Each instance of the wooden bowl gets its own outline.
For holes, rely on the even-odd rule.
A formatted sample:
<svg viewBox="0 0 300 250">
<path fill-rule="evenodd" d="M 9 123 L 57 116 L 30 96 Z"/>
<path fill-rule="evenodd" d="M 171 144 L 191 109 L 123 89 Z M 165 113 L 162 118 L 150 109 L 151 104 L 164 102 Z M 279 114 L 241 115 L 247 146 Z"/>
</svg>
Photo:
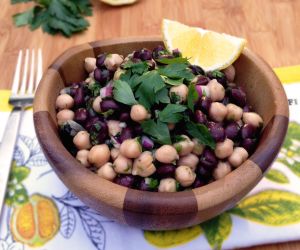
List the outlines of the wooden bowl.
<svg viewBox="0 0 300 250">
<path fill-rule="evenodd" d="M 102 214 L 118 222 L 133 226 L 151 230 L 160 230 L 177 229 L 195 225 L 211 218 L 231 208 L 253 188 L 261 179 L 264 173 L 272 163 L 279 151 L 285 136 L 288 124 L 288 109 L 287 98 L 280 82 L 272 70 L 264 61 L 246 48 L 234 65 L 236 70 L 236 82 L 246 91 L 248 102 L 264 119 L 264 127 L 259 144 L 253 155 L 243 164 L 225 177 L 208 185 L 188 191 L 173 193 L 146 192 L 126 188 L 101 178 L 84 167 L 65 149 L 58 135 L 56 117 L 55 102 L 60 90 L 65 87 L 67 83 L 80 81 L 87 77 L 82 63 L 86 57 L 94 57 L 102 52 L 117 53 L 126 55 L 134 50 L 140 49 L 145 47 L 151 49 L 162 43 L 160 38 L 132 38 L 128 39 L 109 40 L 87 43 L 70 49 L 61 55 L 48 69 L 44 75 L 37 91 L 34 103 L 34 123 L 37 136 L 46 157 L 58 176 L 68 188 L 86 204 Z"/>
</svg>

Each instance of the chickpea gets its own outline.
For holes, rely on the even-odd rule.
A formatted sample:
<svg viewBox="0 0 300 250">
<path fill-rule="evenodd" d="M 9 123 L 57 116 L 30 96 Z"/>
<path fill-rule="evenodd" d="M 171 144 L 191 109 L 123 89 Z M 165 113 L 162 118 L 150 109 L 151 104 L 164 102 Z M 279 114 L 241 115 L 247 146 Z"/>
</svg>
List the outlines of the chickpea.
<svg viewBox="0 0 300 250">
<path fill-rule="evenodd" d="M 182 166 L 180 165 L 189 166 L 193 172 L 194 170 L 195 172 L 198 162 L 199 162 L 199 158 L 194 154 L 188 154 L 188 155 L 181 157 L 180 156 L 178 163 L 176 164 Z"/>
<path fill-rule="evenodd" d="M 75 115 L 73 111 L 68 109 L 64 109 L 60 111 L 57 114 L 57 121 L 58 125 L 62 125 L 65 122 L 69 120 L 73 120 L 74 119 L 74 115 Z"/>
<path fill-rule="evenodd" d="M 85 57 L 84 64 L 85 70 L 89 73 L 93 72 L 96 68 L 96 58 L 88 57 L 86 59 Z"/>
<path fill-rule="evenodd" d="M 112 148 L 110 153 L 111 155 L 111 159 L 114 161 L 120 154 L 120 150 L 116 148 Z"/>
<path fill-rule="evenodd" d="M 95 98 L 93 102 L 92 106 L 95 112 L 100 113 L 101 111 L 101 107 L 100 105 L 102 101 L 102 98 L 99 96 Z"/>
<path fill-rule="evenodd" d="M 193 151 L 194 147 L 194 142 L 190 140 L 190 138 L 189 137 L 185 135 L 181 135 L 181 136 L 184 140 L 178 142 L 173 144 L 173 145 L 180 156 L 184 156 L 189 154 Z"/>
<path fill-rule="evenodd" d="M 105 60 L 104 63 L 104 64 L 108 70 L 113 71 L 117 70 L 117 69 L 122 63 L 124 59 L 122 58 L 124 57 L 118 54 L 110 54 L 108 55 L 107 55 Z"/>
<path fill-rule="evenodd" d="M 196 175 L 191 169 L 189 166 L 185 166 L 184 165 L 177 167 L 175 171 L 175 179 L 182 185 L 180 186 L 186 187 L 190 186 L 195 180 L 196 179 Z"/>
<path fill-rule="evenodd" d="M 58 96 L 56 100 L 56 108 L 60 110 L 66 109 L 70 109 L 72 108 L 74 104 L 74 100 L 73 97 L 68 94 L 62 94 Z"/>
<path fill-rule="evenodd" d="M 212 79 L 207 85 L 208 90 L 209 88 L 209 96 L 213 102 L 215 101 L 219 101 L 223 100 L 223 99 L 225 95 L 225 90 L 223 86 L 215 79 Z"/>
<path fill-rule="evenodd" d="M 254 112 L 247 112 L 243 113 L 243 122 L 246 124 L 250 124 L 254 126 L 255 127 L 259 127 L 263 125 L 263 120 L 261 116 Z"/>
<path fill-rule="evenodd" d="M 224 162 L 220 161 L 217 166 L 214 170 L 213 175 L 213 177 L 217 180 L 222 178 L 231 172 L 231 167 L 229 163 L 228 162 Z"/>
<path fill-rule="evenodd" d="M 199 156 L 200 155 L 201 155 L 204 150 L 205 146 L 206 145 L 204 145 L 200 143 L 199 143 L 198 139 L 195 138 L 191 140 L 194 142 L 194 147 L 192 153 Z"/>
<path fill-rule="evenodd" d="M 231 155 L 228 159 L 229 162 L 232 166 L 236 168 L 240 166 L 248 157 L 248 153 L 244 148 L 240 147 L 235 147 L 232 154 Z"/>
<path fill-rule="evenodd" d="M 114 171 L 113 166 L 111 162 L 107 162 L 107 163 L 103 165 L 103 166 L 99 168 L 97 172 L 98 176 L 99 176 L 107 180 L 111 181 L 116 177 L 117 173 Z"/>
<path fill-rule="evenodd" d="M 88 157 L 89 151 L 85 149 L 81 149 L 83 150 L 79 150 L 76 155 L 76 159 L 84 166 L 86 167 L 90 166 L 90 163 L 88 161 Z"/>
<path fill-rule="evenodd" d="M 145 151 L 136 159 L 134 160 L 132 174 L 134 175 L 138 175 L 142 177 L 147 177 L 153 174 L 156 170 L 155 165 L 154 167 L 153 160 L 154 160 L 151 152 L 149 151 Z"/>
<path fill-rule="evenodd" d="M 209 110 L 209 115 L 211 119 L 217 122 L 222 122 L 226 116 L 227 114 L 227 110 L 226 106 L 221 103 L 217 102 L 213 102 Z"/>
<path fill-rule="evenodd" d="M 110 151 L 107 145 L 105 144 L 99 144 L 101 145 L 96 145 L 91 148 L 89 153 L 88 156 L 88 161 L 95 166 L 99 168 L 109 161 L 110 155 Z"/>
<path fill-rule="evenodd" d="M 91 148 L 90 138 L 90 134 L 86 131 L 80 131 L 74 136 L 73 141 L 73 142 L 77 149 L 81 150 L 83 149 L 87 149 Z"/>
<path fill-rule="evenodd" d="M 172 163 L 178 159 L 179 158 L 178 154 L 176 150 L 173 146 L 169 145 L 164 145 L 162 146 L 156 150 L 155 154 L 155 158 L 160 162 L 165 163 Z"/>
<path fill-rule="evenodd" d="M 231 65 L 229 66 L 223 70 L 223 74 L 224 73 L 226 77 L 229 82 L 233 82 L 235 77 L 235 69 L 233 65 Z"/>
<path fill-rule="evenodd" d="M 166 179 L 161 179 L 160 182 L 158 189 L 159 192 L 176 192 L 176 180 L 172 178 L 164 178 Z"/>
<path fill-rule="evenodd" d="M 188 92 L 188 87 L 184 84 L 179 84 L 181 85 L 171 87 L 169 93 L 170 97 L 172 94 L 173 93 L 180 97 L 180 102 L 185 102 L 187 98 Z"/>
<path fill-rule="evenodd" d="M 124 156 L 128 158 L 135 158 L 139 157 L 142 152 L 142 148 L 138 141 L 135 139 L 128 139 L 124 141 L 123 141 L 120 147 L 120 153 Z"/>
<path fill-rule="evenodd" d="M 234 143 L 233 141 L 229 139 L 226 139 L 222 142 L 220 142 L 216 143 L 215 154 L 219 159 L 224 159 L 230 156 L 233 152 Z"/>
<path fill-rule="evenodd" d="M 123 70 L 120 68 L 118 68 L 114 74 L 113 80 L 119 80 L 120 76 L 124 73 L 125 73 L 125 70 Z"/>
<path fill-rule="evenodd" d="M 148 112 L 145 107 L 139 104 L 138 104 L 131 106 L 130 116 L 132 120 L 137 122 L 141 122 L 145 120 L 150 118 L 150 114 Z"/>
<path fill-rule="evenodd" d="M 106 122 L 108 123 L 107 124 L 110 137 L 111 136 L 115 136 L 119 133 L 121 133 L 122 129 L 120 126 L 120 122 L 116 120 L 110 120 Z"/>
<path fill-rule="evenodd" d="M 229 103 L 228 105 L 227 103 L 226 109 L 227 107 L 227 112 L 226 119 L 232 121 L 239 121 L 242 117 L 243 113 L 243 109 L 236 105 L 231 103 Z"/>
<path fill-rule="evenodd" d="M 123 174 L 127 174 L 131 173 L 132 169 L 132 160 L 127 158 L 122 155 L 119 155 L 116 159 L 113 164 L 114 171 L 117 173 Z"/>
</svg>

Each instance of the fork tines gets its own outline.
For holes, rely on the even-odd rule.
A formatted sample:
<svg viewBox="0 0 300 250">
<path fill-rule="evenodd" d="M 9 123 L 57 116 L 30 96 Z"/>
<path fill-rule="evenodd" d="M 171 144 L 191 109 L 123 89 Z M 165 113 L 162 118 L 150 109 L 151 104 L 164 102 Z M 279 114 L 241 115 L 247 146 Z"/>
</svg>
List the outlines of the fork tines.
<svg viewBox="0 0 300 250">
<path fill-rule="evenodd" d="M 33 96 L 36 89 L 42 76 L 42 71 L 43 67 L 42 62 L 42 53 L 41 49 L 38 49 L 37 56 L 34 49 L 31 50 L 27 49 L 25 51 L 25 58 L 23 58 L 23 52 L 21 49 L 19 52 L 17 63 L 14 76 L 12 88 L 11 93 L 11 97 L 16 97 Z M 22 74 L 21 86 L 20 83 L 20 78 Z"/>
</svg>

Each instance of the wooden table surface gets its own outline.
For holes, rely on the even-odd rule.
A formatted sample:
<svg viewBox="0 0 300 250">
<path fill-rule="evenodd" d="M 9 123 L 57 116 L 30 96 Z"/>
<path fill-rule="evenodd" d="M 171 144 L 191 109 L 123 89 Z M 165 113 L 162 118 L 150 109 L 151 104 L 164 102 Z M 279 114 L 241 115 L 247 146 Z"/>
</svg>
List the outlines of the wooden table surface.
<svg viewBox="0 0 300 250">
<path fill-rule="evenodd" d="M 53 37 L 38 30 L 32 32 L 25 28 L 17 28 L 13 26 L 11 15 L 25 9 L 31 4 L 10 5 L 9 1 L 2 1 L 0 15 L 0 53 L 3 57 L 0 61 L 0 88 L 10 88 L 17 56 L 19 49 L 30 48 L 42 48 L 45 68 L 60 54 L 66 49 L 72 46 L 90 41 L 111 38 L 134 36 L 159 35 L 162 18 L 174 19 L 187 24 L 197 26 L 246 38 L 248 42 L 247 46 L 262 57 L 273 67 L 300 64 L 300 0 L 211 0 L 207 1 L 201 0 L 141 0 L 135 5 L 117 8 L 111 7 L 94 0 L 94 16 L 89 18 L 91 26 L 88 30 L 69 39 L 59 36 Z M 300 249 L 300 243 L 295 242 L 281 244 L 247 248 L 249 250 L 295 250 Z"/>
</svg>

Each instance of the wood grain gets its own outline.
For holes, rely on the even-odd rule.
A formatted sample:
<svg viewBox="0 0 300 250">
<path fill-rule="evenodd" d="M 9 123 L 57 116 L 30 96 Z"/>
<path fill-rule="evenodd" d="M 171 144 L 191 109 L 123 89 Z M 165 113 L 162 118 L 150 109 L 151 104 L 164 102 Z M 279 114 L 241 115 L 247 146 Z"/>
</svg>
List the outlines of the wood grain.
<svg viewBox="0 0 300 250">
<path fill-rule="evenodd" d="M 273 67 L 299 64 L 300 52 L 300 0 L 212 0 L 208 1 L 202 0 L 140 0 L 136 5 L 117 8 L 110 7 L 94 0 L 94 16 L 89 18 L 91 25 L 88 31 L 69 39 L 60 36 L 52 37 L 39 30 L 32 32 L 25 28 L 15 28 L 12 23 L 11 15 L 25 9 L 30 5 L 11 6 L 7 0 L 2 2 L 0 16 L 0 50 L 2 57 L 0 64 L 0 88 L 10 88 L 18 50 L 24 48 L 42 48 L 44 57 L 44 67 L 46 68 L 58 55 L 71 46 L 94 40 L 131 36 L 153 35 L 160 34 L 160 24 L 163 17 L 180 21 L 189 24 L 244 37 L 248 40 L 248 48 L 259 54 Z M 300 242 L 281 244 L 250 248 L 246 250 L 295 250 L 300 249 Z"/>
</svg>

